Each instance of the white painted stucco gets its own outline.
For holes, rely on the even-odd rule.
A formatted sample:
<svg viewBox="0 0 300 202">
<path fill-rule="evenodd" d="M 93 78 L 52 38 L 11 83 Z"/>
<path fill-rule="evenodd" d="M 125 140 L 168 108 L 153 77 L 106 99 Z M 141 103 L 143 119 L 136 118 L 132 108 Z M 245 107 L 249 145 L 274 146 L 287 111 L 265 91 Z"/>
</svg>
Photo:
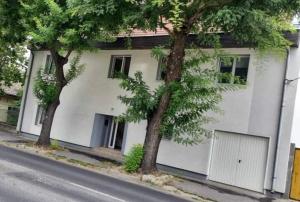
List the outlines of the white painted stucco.
<svg viewBox="0 0 300 202">
<path fill-rule="evenodd" d="M 294 86 L 297 86 L 296 95 L 296 102 L 294 111 L 294 115 L 292 133 L 292 138 L 291 142 L 294 143 L 297 148 L 300 148 L 300 85 L 299 79 L 300 77 L 300 73 L 299 71 L 297 75 L 296 73 L 292 75 L 287 79 L 293 80 L 290 82 L 293 83 Z M 300 51 L 297 49 L 292 49 L 290 53 L 290 55 L 291 65 L 296 66 L 293 68 L 300 68 Z"/>
<path fill-rule="evenodd" d="M 119 86 L 119 80 L 107 78 L 108 74 L 111 55 L 131 55 L 130 75 L 137 71 L 142 71 L 147 84 L 153 88 L 160 84 L 156 81 L 157 61 L 151 55 L 151 50 L 102 50 L 95 53 L 86 52 L 82 55 L 81 63 L 85 64 L 85 71 L 68 86 L 63 91 L 61 97 L 61 104 L 56 113 L 51 134 L 52 138 L 84 146 L 90 146 L 95 113 L 118 116 L 126 109 L 116 97 L 124 93 Z M 269 141 L 266 175 L 264 188 L 270 190 L 272 185 L 273 165 L 276 146 L 277 128 L 281 103 L 282 86 L 284 80 L 285 58 L 280 58 L 275 55 L 269 54 L 262 57 L 252 50 L 244 48 L 224 50 L 232 54 L 250 54 L 250 62 L 248 76 L 248 84 L 245 88 L 224 94 L 223 101 L 219 104 L 224 113 L 215 115 L 217 122 L 209 124 L 207 127 L 213 130 L 217 130 L 266 137 Z M 162 164 L 202 174 L 208 175 L 211 151 L 211 139 L 205 139 L 202 143 L 196 146 L 190 146 L 180 145 L 168 140 L 162 140 L 157 161 Z M 285 125 L 282 129 L 283 139 L 280 143 L 280 154 L 278 159 L 284 166 L 277 170 L 278 177 L 275 183 L 275 189 L 279 192 L 284 192 L 291 130 L 296 88 L 295 84 L 291 84 L 286 88 L 285 110 L 283 120 Z M 42 126 L 34 125 L 37 109 L 37 101 L 32 92 L 35 75 L 40 67 L 44 67 L 47 52 L 43 51 L 34 52 L 35 56 L 33 63 L 32 75 L 29 87 L 21 131 L 27 133 L 38 135 Z M 146 120 L 138 124 L 128 124 L 125 148 L 124 152 L 127 153 L 133 144 L 143 143 L 146 129 Z M 299 74 L 298 66 L 293 63 L 299 62 L 295 59 L 291 59 L 291 65 L 288 69 L 288 74 L 291 78 L 295 74 Z M 298 49 L 291 49 L 291 58 L 296 57 L 299 53 Z"/>
</svg>

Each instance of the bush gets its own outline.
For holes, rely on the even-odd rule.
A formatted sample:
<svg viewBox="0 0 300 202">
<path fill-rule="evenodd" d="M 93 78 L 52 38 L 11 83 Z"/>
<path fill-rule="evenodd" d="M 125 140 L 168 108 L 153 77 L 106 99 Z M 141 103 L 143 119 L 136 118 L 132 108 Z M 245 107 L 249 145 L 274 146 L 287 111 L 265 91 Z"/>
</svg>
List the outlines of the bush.
<svg viewBox="0 0 300 202">
<path fill-rule="evenodd" d="M 134 145 L 129 152 L 129 154 L 125 156 L 125 163 L 124 161 L 125 170 L 130 173 L 137 172 L 140 167 L 143 156 L 144 151 L 143 150 L 143 146 L 140 144 L 136 144 L 138 145 Z"/>
</svg>

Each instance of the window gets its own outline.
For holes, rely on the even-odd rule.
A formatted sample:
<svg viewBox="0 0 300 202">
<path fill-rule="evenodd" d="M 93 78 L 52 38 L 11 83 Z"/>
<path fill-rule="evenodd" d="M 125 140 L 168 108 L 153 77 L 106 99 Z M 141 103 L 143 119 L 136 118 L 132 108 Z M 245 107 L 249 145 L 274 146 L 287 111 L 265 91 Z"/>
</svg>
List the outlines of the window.
<svg viewBox="0 0 300 202">
<path fill-rule="evenodd" d="M 131 59 L 131 57 L 129 56 L 113 56 L 111 57 L 111 61 L 110 68 L 108 78 L 120 78 L 121 74 L 128 76 L 129 72 L 130 65 Z"/>
<path fill-rule="evenodd" d="M 51 55 L 47 55 L 45 67 L 45 73 L 48 74 L 53 74 L 55 71 L 55 65 L 53 59 Z"/>
<path fill-rule="evenodd" d="M 40 105 L 38 105 L 37 110 L 35 122 L 35 125 L 39 125 L 42 124 L 45 117 L 45 112 L 44 108 Z"/>
<path fill-rule="evenodd" d="M 223 74 L 219 80 L 220 83 L 228 83 L 241 84 L 245 85 L 247 80 L 248 71 L 250 56 L 242 56 L 230 57 L 225 56 L 220 58 L 219 63 L 220 72 Z"/>
<path fill-rule="evenodd" d="M 172 140 L 172 135 L 168 135 L 170 134 L 166 135 L 163 135 L 162 138 L 163 140 L 170 141 Z"/>
<path fill-rule="evenodd" d="M 166 68 L 165 70 L 167 59 L 166 57 L 162 57 L 159 59 L 158 66 L 156 80 L 164 80 L 166 75 Z"/>
</svg>

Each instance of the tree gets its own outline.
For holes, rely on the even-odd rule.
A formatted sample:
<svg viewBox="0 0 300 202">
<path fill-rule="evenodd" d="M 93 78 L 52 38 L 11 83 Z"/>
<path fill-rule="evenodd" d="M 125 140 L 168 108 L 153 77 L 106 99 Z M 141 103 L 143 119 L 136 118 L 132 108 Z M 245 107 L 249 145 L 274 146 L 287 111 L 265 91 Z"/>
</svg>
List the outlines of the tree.
<svg viewBox="0 0 300 202">
<path fill-rule="evenodd" d="M 35 83 L 34 91 L 41 104 L 45 110 L 45 114 L 40 135 L 36 144 L 40 146 L 48 146 L 50 143 L 50 134 L 53 121 L 56 110 L 60 103 L 60 95 L 64 87 L 70 83 L 81 71 L 83 65 L 79 65 L 79 55 L 75 56 L 70 62 L 70 67 L 68 71 L 65 70 L 66 66 L 70 59 L 71 55 L 74 51 L 93 50 L 93 42 L 98 41 L 107 41 L 112 40 L 111 36 L 118 32 L 119 25 L 122 21 L 122 13 L 120 8 L 123 8 L 124 2 L 111 0 L 105 1 L 98 1 L 98 8 L 89 7 L 85 0 L 69 1 L 71 0 L 24 0 L 14 2 L 19 10 L 15 10 L 9 6 L 8 0 L 4 5 L 15 12 L 20 18 L 17 24 L 22 24 L 20 29 L 23 30 L 24 37 L 31 48 L 37 50 L 44 49 L 50 52 L 53 63 L 52 67 L 55 71 L 47 73 L 43 70 L 40 70 Z M 97 8 L 96 20 L 95 15 L 91 16 L 90 12 Z M 7 25 L 9 31 L 14 29 Z"/>
<path fill-rule="evenodd" d="M 23 28 L 19 20 L 20 16 L 17 0 L 13 0 L 9 1 L 0 1 L 0 54 L 0 94 L 4 87 L 10 87 L 14 83 L 19 83 L 23 82 L 23 76 L 22 69 L 24 69 L 24 64 L 26 63 L 26 59 L 25 55 L 26 51 L 25 46 L 19 42 L 24 41 Z"/>
<path fill-rule="evenodd" d="M 24 41 L 26 37 L 24 34 L 25 29 L 21 20 L 21 15 L 20 10 L 21 6 L 19 0 L 1 0 L 0 3 L 0 38 L 1 47 L 4 48 L 7 46 L 12 46 L 17 43 L 20 43 Z"/>
<path fill-rule="evenodd" d="M 23 73 L 25 68 L 26 58 L 25 56 L 26 50 L 23 46 L 17 45 L 13 47 L 5 46 L 0 46 L 0 94 L 3 93 L 3 87 L 10 87 L 15 83 L 23 83 L 24 73 Z M 0 44 L 2 44 L 1 41 Z"/>
<path fill-rule="evenodd" d="M 207 120 L 205 113 L 210 110 L 214 110 L 221 99 L 221 93 L 224 89 L 212 83 L 217 79 L 216 72 L 205 70 L 203 64 L 215 58 L 221 45 L 218 33 L 228 33 L 239 43 L 246 43 L 262 52 L 272 50 L 283 53 L 290 43 L 284 37 L 283 32 L 292 29 L 290 24 L 291 18 L 299 11 L 300 2 L 296 0 L 271 0 L 267 1 L 249 0 L 132 0 L 134 10 L 128 21 L 134 28 L 154 30 L 159 26 L 169 33 L 170 39 L 170 45 L 162 48 L 167 48 L 165 68 L 166 73 L 163 85 L 153 91 L 145 84 L 140 73 L 135 74 L 135 78 L 125 79 L 120 85 L 125 89 L 131 92 L 131 97 L 121 97 L 121 101 L 129 106 L 127 112 L 120 117 L 130 121 L 138 122 L 143 119 L 147 119 L 147 127 L 144 145 L 144 153 L 142 165 L 142 172 L 149 173 L 156 170 L 156 159 L 162 136 L 171 135 L 178 142 L 188 144 L 194 144 L 201 141 L 201 135 L 205 134 L 203 127 Z M 197 43 L 211 47 L 215 52 L 210 56 L 198 49 L 198 56 L 194 57 L 187 53 L 187 48 L 198 48 L 186 42 L 191 33 L 196 34 L 198 39 Z M 154 55 L 161 57 L 165 54 L 156 49 Z"/>
</svg>

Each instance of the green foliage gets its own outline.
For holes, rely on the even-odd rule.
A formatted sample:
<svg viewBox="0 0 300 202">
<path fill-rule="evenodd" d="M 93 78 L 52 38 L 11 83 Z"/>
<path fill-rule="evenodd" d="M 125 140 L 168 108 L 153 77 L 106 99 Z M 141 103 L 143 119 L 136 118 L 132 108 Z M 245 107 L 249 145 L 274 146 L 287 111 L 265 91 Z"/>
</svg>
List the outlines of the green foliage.
<svg viewBox="0 0 300 202">
<path fill-rule="evenodd" d="M 154 90 L 150 90 L 149 86 L 143 81 L 141 72 L 135 73 L 135 78 L 124 78 L 120 85 L 125 90 L 130 92 L 131 96 L 120 96 L 120 100 L 128 107 L 126 112 L 119 117 L 122 119 L 131 122 L 138 122 L 142 120 L 148 120 L 156 109 L 163 93 L 168 92 L 172 94 L 170 104 L 164 115 L 159 133 L 166 138 L 171 138 L 178 143 L 187 144 L 196 144 L 202 141 L 204 136 L 210 136 L 210 131 L 205 130 L 205 124 L 214 119 L 208 115 L 208 112 L 220 112 L 218 105 L 222 98 L 222 92 L 239 89 L 239 85 L 228 84 L 224 85 L 217 82 L 219 78 L 225 76 L 218 72 L 214 62 L 218 57 L 220 53 L 210 54 L 206 53 L 200 50 L 187 51 L 187 56 L 184 63 L 181 81 L 175 81 L 167 86 L 164 83 Z M 164 55 L 163 51 L 159 51 L 156 47 L 152 55 Z"/>
<path fill-rule="evenodd" d="M 66 79 L 68 82 L 69 83 L 76 78 L 83 72 L 85 65 L 83 64 L 79 64 L 80 62 L 81 55 L 79 54 L 77 55 L 71 59 L 69 66 L 70 64 L 70 66 L 66 74 Z"/>
<path fill-rule="evenodd" d="M 93 1 L 83 0 L 65 0 L 61 1 L 51 0 L 14 0 L 12 1 L 4 0 L 0 2 L 0 15 L 1 19 L 0 26 L 0 36 L 6 37 L 8 42 L 15 44 L 15 42 L 26 42 L 32 48 L 40 49 L 41 48 L 51 50 L 57 57 L 52 56 L 54 60 L 61 58 L 68 60 L 70 53 L 74 51 L 89 50 L 94 49 L 93 43 L 96 41 L 110 41 L 114 39 L 113 35 L 118 33 L 120 29 L 119 25 L 123 23 L 122 13 L 119 8 L 123 8 L 126 3 L 125 1 L 116 1 L 112 0 L 106 1 L 98 1 L 96 6 L 92 5 Z M 51 103 L 57 94 L 56 84 L 65 82 L 56 79 L 65 79 L 53 76 L 48 78 L 40 71 L 36 81 L 35 93 L 44 105 Z M 66 82 L 69 82 L 78 76 L 83 69 L 83 66 L 76 66 L 79 62 L 80 56 L 76 56 L 70 63 L 70 69 L 66 75 L 64 75 Z M 12 16 L 15 22 L 10 21 Z M 13 34 L 18 30 L 18 35 Z M 56 60 L 54 64 L 59 64 Z M 11 13 L 6 12 L 11 10 Z M 10 25 L 16 25 L 15 27 Z"/>
<path fill-rule="evenodd" d="M 15 83 L 22 83 L 24 75 L 23 76 L 24 67 L 21 65 L 24 65 L 26 61 L 25 54 L 26 50 L 23 46 L 17 45 L 13 47 L 9 46 L 5 46 L 7 47 L 0 46 L 0 91 L 5 87 L 10 87 Z M 0 44 L 1 46 L 1 41 Z"/>
<path fill-rule="evenodd" d="M 84 0 L 71 1 L 39 0 L 24 0 L 21 4 L 22 6 L 20 10 L 26 33 L 28 42 L 33 48 L 38 48 L 43 47 L 50 50 L 55 64 L 59 64 L 58 58 L 62 58 L 68 60 L 70 55 L 73 51 L 91 50 L 95 49 L 93 45 L 94 41 L 109 41 L 113 40 L 113 34 L 119 31 L 119 24 L 123 21 L 118 11 L 120 3 L 112 1 L 99 1 L 98 7 L 93 7 L 90 1 Z M 70 62 L 70 69 L 64 74 L 63 78 L 56 75 L 46 75 L 41 70 L 36 78 L 34 93 L 44 107 L 48 106 L 51 103 L 59 96 L 60 92 L 61 83 L 69 83 L 79 75 L 84 69 L 84 65 L 79 65 L 80 59 L 80 55 L 76 55 Z M 64 68 L 56 65 L 56 72 L 58 68 Z M 53 54 L 58 54 L 55 58 Z"/>
<path fill-rule="evenodd" d="M 130 173 L 137 172 L 140 167 L 143 156 L 143 146 L 140 144 L 136 144 L 138 145 L 134 145 L 129 152 L 129 154 L 125 156 L 124 169 L 128 172 Z"/>
<path fill-rule="evenodd" d="M 259 50 L 263 52 L 270 51 L 274 51 L 280 53 L 284 53 L 286 48 L 290 45 L 290 42 L 284 38 L 283 31 L 293 31 L 294 29 L 291 24 L 291 17 L 285 16 L 281 16 L 284 14 L 276 14 L 276 10 L 272 15 L 269 11 L 267 11 L 253 7 L 247 5 L 243 7 L 237 3 L 236 5 L 226 6 L 222 9 L 219 10 L 214 13 L 207 14 L 205 17 L 205 21 L 202 24 L 204 30 L 210 30 L 212 26 L 216 32 L 216 30 L 223 30 L 230 33 L 238 42 L 252 44 Z"/>
<path fill-rule="evenodd" d="M 40 68 L 35 79 L 34 88 L 34 93 L 35 95 L 38 99 L 41 105 L 45 108 L 51 104 L 54 100 L 58 98 L 60 92 L 59 89 L 57 81 L 55 72 L 51 73 L 49 73 L 45 72 L 43 68 Z M 82 73 L 84 66 L 83 64 L 79 64 L 80 60 L 80 53 L 72 58 L 70 62 L 70 66 L 66 74 L 66 79 L 68 83 L 68 84 Z"/>
<path fill-rule="evenodd" d="M 119 26 L 122 22 L 122 14 L 119 9 L 124 5 L 125 1 L 115 1 L 111 0 L 107 1 L 98 1 L 97 6 L 92 4 L 93 1 L 85 0 L 79 0 L 73 1 L 65 0 L 61 1 L 49 0 L 23 0 L 21 11 L 26 30 L 26 32 L 30 37 L 29 43 L 35 47 L 44 46 L 42 47 L 52 48 L 61 52 L 65 52 L 71 50 L 88 50 L 93 49 L 92 42 L 95 41 L 106 41 L 114 39 L 113 34 L 118 32 L 120 27 Z"/>
<path fill-rule="evenodd" d="M 23 91 L 23 89 L 22 89 L 17 92 L 17 96 L 19 99 L 15 101 L 14 102 L 12 107 L 16 108 L 20 108 L 21 106 Z"/>
<path fill-rule="evenodd" d="M 281 52 L 291 43 L 283 37 L 283 31 L 294 30 L 290 23 L 292 19 L 300 10 L 300 2 L 297 0 L 270 0 L 266 1 L 256 0 L 248 0 L 244 1 L 236 0 L 222 0 L 218 1 L 202 0 L 196 0 L 192 1 L 186 0 L 131 0 L 133 5 L 131 9 L 136 11 L 128 14 L 127 18 L 128 23 L 133 25 L 141 29 L 145 29 L 156 30 L 157 27 L 163 27 L 168 31 L 174 40 L 176 32 L 183 31 L 187 33 L 191 32 L 198 35 L 200 43 L 210 44 L 214 48 L 220 45 L 218 35 L 212 33 L 230 33 L 233 38 L 239 43 L 245 43 L 250 44 L 250 47 L 255 47 L 264 52 L 271 50 Z"/>
<path fill-rule="evenodd" d="M 56 79 L 54 74 L 48 74 L 44 72 L 43 68 L 39 69 L 39 70 L 35 79 L 34 88 L 33 90 L 35 95 L 38 99 L 40 103 L 39 104 L 46 108 L 52 103 L 53 103 L 55 99 L 59 96 L 59 90 Z"/>
<path fill-rule="evenodd" d="M 203 68 L 201 63 L 196 56 L 189 59 L 185 63 L 185 68 L 180 82 L 173 82 L 169 87 L 172 94 L 170 104 L 164 115 L 161 127 L 161 134 L 164 136 L 170 136 L 171 134 L 173 140 L 179 143 L 186 144 L 196 144 L 202 141 L 204 136 L 210 136 L 210 131 L 205 130 L 205 125 L 214 119 L 208 115 L 208 112 L 219 112 L 218 104 L 222 99 L 222 92 L 236 89 L 239 87 L 229 84 L 223 85 L 216 82 L 219 77 L 219 74 L 216 67 L 212 66 L 209 68 Z M 186 64 L 193 64 L 193 66 L 187 66 Z"/>
<path fill-rule="evenodd" d="M 152 92 L 147 84 L 143 81 L 141 72 L 136 72 L 134 78 L 131 77 L 125 78 L 124 77 L 120 85 L 124 90 L 131 92 L 134 96 L 134 97 L 123 96 L 119 96 L 119 98 L 122 102 L 128 106 L 127 111 L 128 112 L 119 117 L 119 119 L 124 120 L 131 122 L 139 122 L 140 120 L 147 119 L 150 115 L 157 105 L 160 97 L 163 91 L 160 87 L 154 92 Z"/>
<path fill-rule="evenodd" d="M 26 37 L 24 28 L 23 23 L 20 19 L 21 19 L 21 15 L 20 11 L 21 5 L 19 0 L 1 0 L 0 3 L 0 20 L 1 18 L 0 25 L 0 46 L 1 48 L 5 48 L 14 44 L 21 43 L 25 40 Z"/>
</svg>

